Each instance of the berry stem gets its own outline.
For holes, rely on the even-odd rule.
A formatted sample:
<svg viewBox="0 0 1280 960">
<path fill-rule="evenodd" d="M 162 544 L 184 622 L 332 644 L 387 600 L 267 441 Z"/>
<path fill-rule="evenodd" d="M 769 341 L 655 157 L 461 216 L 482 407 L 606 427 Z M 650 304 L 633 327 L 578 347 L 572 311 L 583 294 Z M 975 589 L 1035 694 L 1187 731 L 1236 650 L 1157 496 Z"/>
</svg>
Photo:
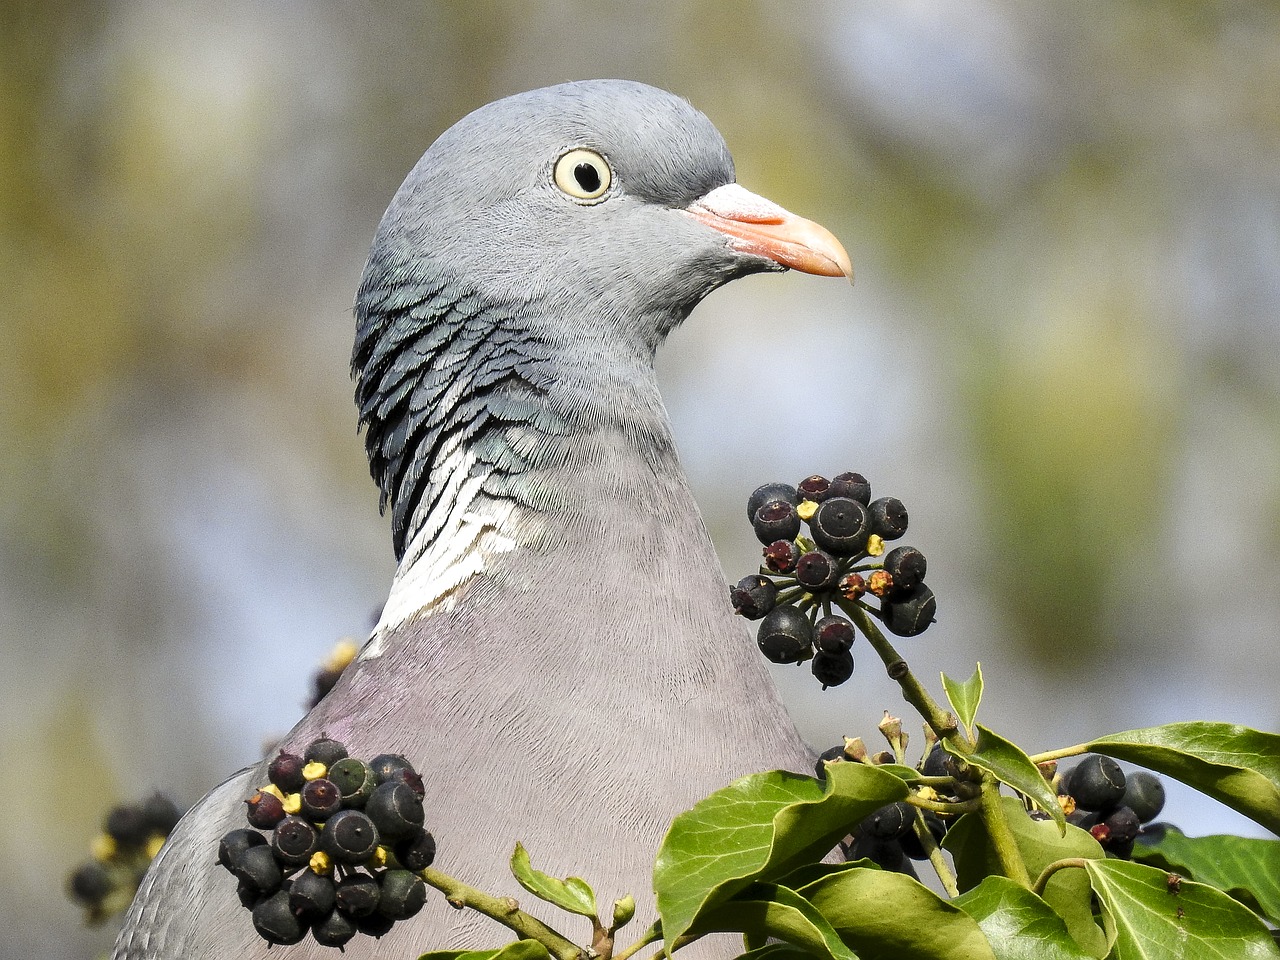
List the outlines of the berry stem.
<svg viewBox="0 0 1280 960">
<path fill-rule="evenodd" d="M 971 754 L 975 747 L 963 732 L 955 716 L 941 708 L 911 671 L 903 659 L 861 605 L 838 598 L 836 603 L 867 639 L 886 667 L 890 677 L 899 684 L 904 698 L 920 714 L 939 737 L 948 741 L 963 755 Z"/>
<path fill-rule="evenodd" d="M 925 820 L 923 810 L 917 806 L 912 827 L 944 889 L 950 898 L 954 898 L 959 895 L 958 885 L 955 875 L 947 863 L 935 838 Z"/>
<path fill-rule="evenodd" d="M 980 814 L 1003 874 L 1020 885 L 1028 888 L 1032 887 L 1032 882 L 1005 815 L 1000 802 L 1000 783 L 990 774 L 983 770 L 980 800 Z"/>
<path fill-rule="evenodd" d="M 1030 758 L 1033 763 L 1040 764 L 1065 758 L 1080 755 L 1088 752 L 1088 744 L 1078 744 L 1073 746 L 1034 755 Z"/>
<path fill-rule="evenodd" d="M 1086 858 L 1067 858 L 1052 862 L 1046 866 L 1032 887 L 1032 892 L 1039 896 L 1043 896 L 1048 880 L 1058 871 L 1065 868 L 1084 868 L 1086 864 Z"/>
<path fill-rule="evenodd" d="M 539 920 L 519 909 L 518 902 L 509 897 L 499 898 L 485 893 L 429 866 L 417 873 L 425 883 L 443 893 L 450 904 L 458 908 L 468 907 L 506 926 L 523 939 L 533 939 L 543 944 L 557 960 L 585 960 L 587 952 Z"/>
</svg>

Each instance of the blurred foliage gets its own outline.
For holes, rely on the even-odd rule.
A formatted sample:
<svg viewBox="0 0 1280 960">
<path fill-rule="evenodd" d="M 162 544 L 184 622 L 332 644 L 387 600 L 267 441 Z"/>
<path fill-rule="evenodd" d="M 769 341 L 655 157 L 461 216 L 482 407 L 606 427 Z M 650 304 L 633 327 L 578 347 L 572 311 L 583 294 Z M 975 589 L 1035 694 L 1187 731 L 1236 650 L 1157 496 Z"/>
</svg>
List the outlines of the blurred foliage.
<svg viewBox="0 0 1280 960">
<path fill-rule="evenodd" d="M 955 571 L 967 556 L 978 572 L 950 575 L 997 624 L 1026 671 L 1059 677 L 1140 676 L 1142 654 L 1178 655 L 1192 672 L 1210 662 L 1204 625 L 1222 624 L 1215 642 L 1224 687 L 1273 688 L 1275 672 L 1255 669 L 1280 609 L 1280 365 L 1280 10 L 1272 2 L 1122 3 L 1028 7 L 1000 0 L 787 4 L 714 0 L 604 5 L 577 0 L 199 6 L 111 0 L 17 0 L 0 9 L 0 422 L 0 642 L 6 654 L 0 763 L 30 779 L 46 769 L 93 771 L 103 790 L 64 801 L 53 858 L 70 865 L 108 803 L 161 786 L 190 801 L 300 710 L 308 678 L 286 664 L 317 660 L 337 634 L 362 629 L 390 574 L 389 550 L 359 447 L 345 374 L 352 294 L 375 221 L 397 184 L 435 134 L 472 107 L 514 91 L 579 76 L 625 75 L 680 91 L 713 117 L 732 147 L 744 183 L 831 226 L 854 254 L 859 288 L 803 301 L 811 315 L 781 321 L 848 341 L 850 321 L 877 332 L 886 351 L 928 346 L 872 373 L 938 414 L 938 424 L 884 416 L 881 430 L 851 429 L 836 466 L 920 476 L 894 492 L 931 510 L 975 510 L 951 525 L 958 539 L 929 552 Z M 74 935 L 75 908 L 58 909 L 56 872 L 0 895 L 0 955 L 82 956 L 103 941 Z M 16 877 L 48 815 L 33 804 L 0 840 L 0 866 Z M 711 484 L 697 489 L 714 530 L 741 526 L 736 493 Z M 739 340 L 778 322 L 767 303 L 716 296 L 744 311 Z M 267 688 L 286 706 L 249 727 L 235 721 Z M 762 402 L 778 419 L 755 427 L 765 437 L 786 434 L 786 396 Z M 989 625 L 957 614 L 946 627 L 979 643 Z M 951 445 L 935 462 L 907 457 L 940 437 Z M 704 390 L 745 393 L 739 370 Z M 687 450 L 694 476 L 713 473 Z M 705 334 L 726 349 L 725 324 Z M 967 496 L 945 495 L 957 475 Z"/>
</svg>

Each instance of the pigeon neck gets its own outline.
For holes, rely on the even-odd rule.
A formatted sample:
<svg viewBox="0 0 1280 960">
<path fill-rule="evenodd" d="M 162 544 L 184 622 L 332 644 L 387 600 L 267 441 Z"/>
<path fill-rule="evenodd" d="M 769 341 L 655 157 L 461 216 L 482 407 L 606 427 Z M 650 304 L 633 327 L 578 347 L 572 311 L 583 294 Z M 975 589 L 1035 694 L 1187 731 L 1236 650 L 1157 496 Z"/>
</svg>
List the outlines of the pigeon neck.
<svg viewBox="0 0 1280 960">
<path fill-rule="evenodd" d="M 372 471 L 391 510 L 393 534 L 400 565 L 367 657 L 380 654 L 376 638 L 401 622 L 454 604 L 463 585 L 500 565 L 502 556 L 516 550 L 548 550 L 582 538 L 586 546 L 609 516 L 602 509 L 649 512 L 681 494 L 665 486 L 684 486 L 652 367 L 652 347 L 629 347 L 624 336 L 587 336 L 599 321 L 540 323 L 527 303 L 518 311 L 502 311 L 459 297 L 443 302 L 438 297 L 391 316 L 356 310 L 360 321 L 354 361 L 361 414 Z"/>
</svg>

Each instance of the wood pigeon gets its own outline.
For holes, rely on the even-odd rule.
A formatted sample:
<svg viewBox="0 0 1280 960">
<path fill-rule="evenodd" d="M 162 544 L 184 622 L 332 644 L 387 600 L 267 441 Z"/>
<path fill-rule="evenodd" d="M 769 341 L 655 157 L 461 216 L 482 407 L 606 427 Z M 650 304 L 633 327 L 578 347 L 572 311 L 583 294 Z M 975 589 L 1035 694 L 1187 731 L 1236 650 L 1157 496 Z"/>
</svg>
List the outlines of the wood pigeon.
<svg viewBox="0 0 1280 960">
<path fill-rule="evenodd" d="M 789 268 L 827 276 L 852 276 L 847 253 L 829 232 L 736 185 L 730 152 L 711 122 L 682 98 L 634 81 L 567 82 L 482 106 L 441 135 L 407 177 L 378 227 L 355 305 L 357 326 L 352 365 L 367 451 L 400 562 L 379 624 L 340 682 L 282 741 L 296 752 L 322 733 L 345 742 L 356 757 L 401 752 L 423 773 L 427 824 L 439 842 L 438 867 L 491 893 L 515 895 L 531 913 L 543 906 L 518 888 L 507 867 L 515 842 L 523 841 L 538 868 L 558 876 L 582 875 L 605 904 L 629 892 L 638 900 L 637 929 L 652 921 L 652 858 L 673 815 L 743 774 L 775 768 L 810 772 L 814 759 L 784 710 L 746 623 L 731 610 L 720 566 L 681 468 L 652 364 L 657 347 L 707 293 L 742 275 Z M 116 960 L 267 957 L 230 875 L 214 862 L 220 836 L 245 824 L 245 801 L 266 779 L 266 759 L 215 787 L 183 818 L 144 878 L 115 946 Z M 497 946 L 512 939 L 508 931 L 474 912 L 452 910 L 433 895 L 424 911 L 378 940 L 359 935 L 344 948 L 346 957 L 412 958 L 429 948 Z M 335 955 L 309 939 L 270 952 L 277 959 Z"/>
</svg>

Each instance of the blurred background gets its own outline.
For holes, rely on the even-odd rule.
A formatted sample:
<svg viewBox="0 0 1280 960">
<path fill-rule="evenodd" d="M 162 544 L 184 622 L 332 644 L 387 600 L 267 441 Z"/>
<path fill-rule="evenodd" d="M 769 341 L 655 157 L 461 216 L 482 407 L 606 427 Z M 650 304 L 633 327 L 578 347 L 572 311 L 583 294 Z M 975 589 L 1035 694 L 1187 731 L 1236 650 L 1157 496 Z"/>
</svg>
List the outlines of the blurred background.
<svg viewBox="0 0 1280 960">
<path fill-rule="evenodd" d="M 664 389 L 686 465 L 731 579 L 753 571 L 759 556 L 741 505 L 758 482 L 854 469 L 906 503 L 939 600 L 938 625 L 900 648 L 937 690 L 936 670 L 966 678 L 980 659 L 987 679 L 986 722 L 1034 751 L 1173 719 L 1213 718 L 1280 730 L 1280 430 L 1280 9 L 1270 2 L 1122 2 L 1027 6 L 1007 0 L 779 4 L 688 0 L 275 3 L 135 0 L 11 0 L 0 12 L 0 767 L 9 786 L 0 838 L 0 957 L 89 958 L 110 943 L 111 931 L 85 929 L 61 888 L 111 803 L 161 787 L 188 804 L 300 717 L 314 668 L 339 636 L 365 634 L 394 572 L 389 537 L 357 435 L 348 371 L 354 292 L 376 221 L 402 178 L 436 134 L 473 107 L 511 92 L 572 78 L 625 75 L 681 92 L 713 118 L 734 150 L 742 183 L 833 229 L 854 257 L 857 286 L 790 275 L 752 277 L 712 295 L 661 356 Z M 853 681 L 821 694 L 805 669 L 777 674 L 797 718 L 818 749 L 857 733 L 873 742 L 880 711 L 903 706 L 866 647 Z M 1192 834 L 1261 829 L 1177 790 L 1165 815 Z"/>
</svg>

